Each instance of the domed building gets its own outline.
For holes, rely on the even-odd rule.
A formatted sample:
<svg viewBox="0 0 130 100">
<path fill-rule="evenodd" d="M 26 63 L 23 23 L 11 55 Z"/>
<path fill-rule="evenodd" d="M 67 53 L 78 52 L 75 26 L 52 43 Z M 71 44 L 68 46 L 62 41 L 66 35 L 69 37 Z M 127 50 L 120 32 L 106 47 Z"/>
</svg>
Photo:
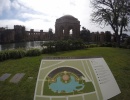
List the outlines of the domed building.
<svg viewBox="0 0 130 100">
<path fill-rule="evenodd" d="M 75 38 L 79 38 L 80 30 L 80 21 L 76 18 L 70 15 L 65 15 L 61 17 L 57 19 L 56 18 L 55 27 L 55 33 L 56 39 L 62 39 L 60 40 L 64 39 Z"/>
</svg>

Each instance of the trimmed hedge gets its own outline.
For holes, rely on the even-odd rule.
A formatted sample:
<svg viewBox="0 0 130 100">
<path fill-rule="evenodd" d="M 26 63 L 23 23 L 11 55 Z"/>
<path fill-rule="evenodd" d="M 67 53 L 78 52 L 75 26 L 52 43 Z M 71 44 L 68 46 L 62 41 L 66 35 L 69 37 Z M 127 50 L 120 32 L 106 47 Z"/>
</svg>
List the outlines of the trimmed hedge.
<svg viewBox="0 0 130 100">
<path fill-rule="evenodd" d="M 8 53 L 10 53 L 10 58 L 11 58 L 15 59 L 24 57 L 26 54 L 25 50 L 21 49 L 15 49 L 17 50 L 12 50 Z"/>
<path fill-rule="evenodd" d="M 94 47 L 98 47 L 98 44 L 91 44 L 89 45 L 88 46 L 88 47 L 93 48 Z"/>
<path fill-rule="evenodd" d="M 42 53 L 52 53 L 62 51 L 76 50 L 86 48 L 86 47 L 83 41 L 81 40 L 58 40 L 56 41 L 51 41 L 47 42 L 42 45 L 43 47 Z M 44 48 L 45 47 L 47 48 Z"/>
<path fill-rule="evenodd" d="M 40 50 L 38 49 L 30 49 L 28 50 L 27 51 L 26 56 L 38 56 L 42 54 Z"/>
<path fill-rule="evenodd" d="M 1 51 L 0 54 L 0 61 L 3 61 L 9 59 L 16 59 L 24 57 L 26 54 L 25 50 L 23 49 L 18 49 L 14 50 L 9 50 Z"/>
<path fill-rule="evenodd" d="M 111 43 L 103 43 L 98 46 L 102 47 L 112 47 L 114 45 Z"/>
<path fill-rule="evenodd" d="M 37 56 L 41 55 L 41 51 L 38 49 L 32 49 L 25 51 L 27 50 L 21 49 L 16 49 L 12 50 L 8 50 L 2 51 L 0 53 L 0 61 L 2 61 L 10 59 L 15 59 L 22 58 L 26 56 Z"/>
</svg>

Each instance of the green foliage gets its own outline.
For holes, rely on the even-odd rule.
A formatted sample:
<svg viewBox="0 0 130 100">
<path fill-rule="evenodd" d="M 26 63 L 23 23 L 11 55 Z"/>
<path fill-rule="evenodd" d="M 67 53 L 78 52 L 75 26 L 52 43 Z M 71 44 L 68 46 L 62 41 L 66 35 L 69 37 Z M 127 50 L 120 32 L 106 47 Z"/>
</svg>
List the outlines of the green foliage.
<svg viewBox="0 0 130 100">
<path fill-rule="evenodd" d="M 32 49 L 25 51 L 27 50 L 21 49 L 16 49 L 12 50 L 8 50 L 2 51 L 0 53 L 0 61 L 2 61 L 10 59 L 15 59 L 22 58 L 26 56 L 37 56 L 41 55 L 41 51 L 38 49 Z"/>
<path fill-rule="evenodd" d="M 0 54 L 0 61 L 3 61 L 9 59 L 15 59 L 24 57 L 26 54 L 25 50 L 21 49 L 18 49 L 14 50 L 9 50 L 1 51 Z"/>
<path fill-rule="evenodd" d="M 80 37 L 84 42 L 89 43 L 90 41 L 90 31 L 83 27 L 82 28 L 82 29 L 80 33 Z"/>
<path fill-rule="evenodd" d="M 114 32 L 115 33 L 114 36 L 115 34 L 116 46 L 118 47 L 120 46 L 120 42 L 122 34 L 123 31 L 128 29 L 125 27 L 128 26 L 129 19 L 130 15 L 130 9 L 129 9 L 130 7 L 129 0 L 91 0 L 91 3 L 94 10 L 93 9 L 92 15 L 91 13 L 92 18 L 91 20 L 96 23 L 97 23 L 102 26 L 104 23 L 104 26 L 110 25 L 110 26 Z"/>
<path fill-rule="evenodd" d="M 127 45 L 127 49 L 130 49 L 130 45 Z"/>
<path fill-rule="evenodd" d="M 59 41 L 55 41 L 55 47 L 56 51 L 65 51 L 70 50 L 70 41 L 69 40 L 67 41 L 63 40 L 65 41 L 60 40 Z"/>
<path fill-rule="evenodd" d="M 45 53 L 51 53 L 55 52 L 55 50 L 54 45 L 55 47 L 55 42 L 51 41 L 47 42 L 44 42 L 43 46 L 42 44 L 43 49 L 42 51 L 43 55 Z"/>
<path fill-rule="evenodd" d="M 57 40 L 59 41 L 54 41 L 46 42 L 42 45 L 43 47 L 42 53 L 52 53 L 60 51 L 64 51 L 73 50 L 81 49 L 85 48 L 85 45 L 83 41 L 81 40 Z"/>
<path fill-rule="evenodd" d="M 4 81 L 5 82 L 0 82 L 0 100 L 33 100 L 34 96 L 35 87 L 38 73 L 39 68 L 41 60 L 43 57 L 52 56 L 58 57 L 61 56 L 66 56 L 70 57 L 74 56 L 78 57 L 85 56 L 92 56 L 90 57 L 98 56 L 102 56 L 105 60 L 109 66 L 116 80 L 118 85 L 121 90 L 121 94 L 118 95 L 110 99 L 111 100 L 129 100 L 130 96 L 130 55 L 130 50 L 128 49 L 113 48 L 105 47 L 98 47 L 96 48 L 92 48 L 80 50 L 74 50 L 62 52 L 59 52 L 51 54 L 44 54 L 40 56 L 30 57 L 25 57 L 21 59 L 9 60 L 3 61 L 5 62 L 0 62 L 0 76 L 5 73 L 9 73 L 12 74 L 11 77 L 15 75 L 17 73 L 21 73 L 19 72 L 25 73 L 25 75 L 23 79 L 17 84 L 13 84 L 9 82 L 10 78 Z M 90 85 L 87 85 L 89 88 L 86 88 L 85 91 L 90 91 L 88 90 L 90 87 Z M 33 77 L 33 79 L 29 79 L 28 77 Z"/>
<path fill-rule="evenodd" d="M 125 42 L 126 45 L 130 45 L 130 37 L 128 37 Z"/>
<path fill-rule="evenodd" d="M 122 43 L 120 47 L 123 48 L 130 49 L 130 37 L 129 37 L 123 42 L 125 43 Z"/>
<path fill-rule="evenodd" d="M 98 47 L 98 44 L 91 44 L 89 45 L 88 46 L 88 47 L 93 48 L 94 47 Z"/>
<path fill-rule="evenodd" d="M 21 49 L 17 49 L 15 50 L 11 50 L 9 51 L 10 57 L 11 58 L 15 59 L 24 57 L 26 54 L 25 50 Z"/>
<path fill-rule="evenodd" d="M 41 55 L 41 51 L 38 49 L 30 49 L 28 50 L 27 51 L 26 56 L 37 56 Z"/>
<path fill-rule="evenodd" d="M 66 40 L 62 41 L 60 40 L 58 41 L 52 41 L 46 42 L 42 45 L 43 47 L 42 51 L 38 49 L 31 49 L 27 50 L 21 49 L 8 50 L 2 51 L 0 53 L 0 61 L 3 61 L 9 59 L 14 59 L 21 58 L 25 56 L 38 56 L 42 54 L 42 53 L 44 54 L 49 53 L 53 53 L 57 52 L 62 51 L 74 50 L 81 49 L 85 48 L 85 45 L 83 41 L 81 40 Z"/>
<path fill-rule="evenodd" d="M 112 47 L 112 43 L 103 43 L 98 46 L 102 47 Z"/>
<path fill-rule="evenodd" d="M 6 60 L 6 54 L 4 52 L 0 52 L 0 61 Z"/>
</svg>

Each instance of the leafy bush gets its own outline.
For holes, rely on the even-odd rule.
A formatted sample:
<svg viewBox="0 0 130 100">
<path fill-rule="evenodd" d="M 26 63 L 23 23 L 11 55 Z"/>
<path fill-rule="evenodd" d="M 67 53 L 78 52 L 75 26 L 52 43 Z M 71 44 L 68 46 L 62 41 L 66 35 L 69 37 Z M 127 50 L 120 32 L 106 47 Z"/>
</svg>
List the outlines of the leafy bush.
<svg viewBox="0 0 130 100">
<path fill-rule="evenodd" d="M 125 43 L 121 43 L 123 44 L 120 44 L 120 48 L 127 48 L 127 45 Z"/>
<path fill-rule="evenodd" d="M 127 45 L 127 49 L 130 49 L 130 45 Z"/>
<path fill-rule="evenodd" d="M 76 40 L 72 42 L 72 47 L 71 45 L 72 49 L 73 50 L 81 49 L 85 48 L 85 43 L 83 41 L 79 40 Z"/>
<path fill-rule="evenodd" d="M 0 61 L 3 61 L 9 59 L 15 59 L 24 57 L 26 54 L 25 50 L 21 49 L 18 49 L 14 50 L 9 50 L 1 51 L 0 54 Z"/>
<path fill-rule="evenodd" d="M 8 50 L 2 51 L 0 53 L 0 61 L 3 61 L 9 59 L 15 59 L 22 58 L 26 56 L 37 56 L 41 55 L 41 51 L 38 49 L 32 49 L 25 51 L 27 50 L 21 49 L 16 49 L 12 50 Z"/>
<path fill-rule="evenodd" d="M 130 49 L 130 37 L 129 37 L 124 41 L 125 42 L 121 44 L 120 47 L 121 48 L 123 48 Z"/>
<path fill-rule="evenodd" d="M 89 46 L 90 48 L 97 47 L 98 47 L 98 44 L 90 44 Z"/>
<path fill-rule="evenodd" d="M 28 51 L 27 49 L 26 56 L 37 56 L 41 55 L 41 51 L 38 49 L 29 49 Z"/>
<path fill-rule="evenodd" d="M 110 43 L 104 43 L 100 44 L 100 47 L 112 47 L 112 44 Z"/>
<path fill-rule="evenodd" d="M 85 45 L 83 41 L 81 40 L 60 40 L 56 41 L 53 41 L 44 43 L 42 46 L 47 48 L 43 48 L 42 53 L 53 53 L 59 51 L 63 51 L 74 50 L 81 49 L 85 48 Z"/>
<path fill-rule="evenodd" d="M 123 44 L 123 48 L 125 48 L 130 49 L 130 37 L 128 37 Z"/>
<path fill-rule="evenodd" d="M 15 59 L 24 57 L 26 54 L 25 50 L 21 49 L 17 49 L 15 50 L 9 50 L 10 58 L 11 58 Z"/>
<path fill-rule="evenodd" d="M 112 45 L 112 47 L 117 47 L 116 44 L 117 46 L 116 42 L 113 42 Z"/>
<path fill-rule="evenodd" d="M 3 52 L 0 52 L 0 61 L 3 61 L 7 59 L 6 56 L 7 55 Z"/>
<path fill-rule="evenodd" d="M 125 43 L 126 45 L 130 45 L 130 36 L 126 39 Z"/>
<path fill-rule="evenodd" d="M 46 48 L 42 49 L 42 52 L 43 54 L 52 53 L 56 52 L 56 49 L 54 48 Z"/>
<path fill-rule="evenodd" d="M 56 41 L 54 42 L 56 51 L 66 51 L 70 49 L 70 45 L 69 41 L 65 41 L 64 39 L 64 41 L 60 40 L 58 41 Z"/>
<path fill-rule="evenodd" d="M 85 45 L 86 48 L 89 48 L 89 45 Z"/>
</svg>

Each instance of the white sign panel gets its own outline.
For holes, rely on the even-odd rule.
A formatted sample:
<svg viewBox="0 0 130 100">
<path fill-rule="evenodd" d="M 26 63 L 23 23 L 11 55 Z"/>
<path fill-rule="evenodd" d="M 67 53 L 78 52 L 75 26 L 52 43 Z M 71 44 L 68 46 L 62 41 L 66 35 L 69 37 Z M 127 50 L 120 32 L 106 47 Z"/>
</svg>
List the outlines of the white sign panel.
<svg viewBox="0 0 130 100">
<path fill-rule="evenodd" d="M 89 61 L 90 61 L 95 74 L 98 81 L 98 83 L 100 87 L 103 97 L 104 100 L 106 100 L 120 93 L 120 90 L 113 75 L 112 74 L 108 66 L 103 58 L 96 58 L 94 59 L 89 59 Z"/>
<path fill-rule="evenodd" d="M 115 96 L 120 93 L 120 90 L 117 84 L 115 79 L 112 74 L 108 66 L 103 58 L 68 58 L 52 58 L 50 59 L 43 59 L 41 62 L 36 85 L 34 97 L 34 100 L 106 100 L 111 98 Z"/>
</svg>

